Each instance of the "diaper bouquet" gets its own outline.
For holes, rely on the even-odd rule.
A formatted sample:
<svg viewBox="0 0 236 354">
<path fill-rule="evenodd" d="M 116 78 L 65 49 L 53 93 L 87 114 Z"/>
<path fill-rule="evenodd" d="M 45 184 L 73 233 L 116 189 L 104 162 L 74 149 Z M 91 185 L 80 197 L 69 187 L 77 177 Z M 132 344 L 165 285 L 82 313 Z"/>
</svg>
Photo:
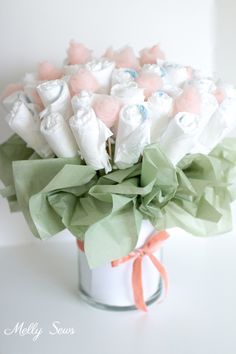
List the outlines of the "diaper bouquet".
<svg viewBox="0 0 236 354">
<path fill-rule="evenodd" d="M 167 61 L 159 45 L 142 49 L 137 56 L 129 45 L 117 51 L 110 47 L 101 57 L 96 58 L 91 50 L 72 40 L 62 67 L 58 68 L 48 62 L 40 63 L 36 72 L 26 74 L 18 83 L 9 85 L 2 94 L 2 101 L 7 113 L 5 118 L 14 134 L 0 146 L 0 177 L 5 186 L 0 193 L 8 199 L 11 211 L 22 211 L 33 234 L 42 239 L 46 239 L 66 228 L 76 237 L 85 254 L 90 268 L 96 268 L 127 256 L 135 250 L 138 242 L 142 223 L 147 220 L 155 230 L 165 230 L 177 226 L 197 236 L 207 236 L 223 233 L 231 229 L 231 203 L 235 196 L 236 166 L 236 138 L 231 134 L 236 126 L 236 87 L 206 76 L 202 72 L 191 67 Z"/>
</svg>

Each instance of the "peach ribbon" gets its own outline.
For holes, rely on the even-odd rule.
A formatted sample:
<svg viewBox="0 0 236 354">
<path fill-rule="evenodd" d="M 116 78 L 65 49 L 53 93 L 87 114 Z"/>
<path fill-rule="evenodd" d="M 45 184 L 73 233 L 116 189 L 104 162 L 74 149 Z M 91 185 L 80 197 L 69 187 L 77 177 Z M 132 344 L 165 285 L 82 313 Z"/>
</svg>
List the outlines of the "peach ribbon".
<svg viewBox="0 0 236 354">
<path fill-rule="evenodd" d="M 132 285 L 134 297 L 134 301 L 137 308 L 146 312 L 147 312 L 147 307 L 144 300 L 142 281 L 142 260 L 144 256 L 148 256 L 156 268 L 159 272 L 163 282 L 165 290 L 165 294 L 167 293 L 169 281 L 167 272 L 165 268 L 160 262 L 160 261 L 152 254 L 160 249 L 163 243 L 169 236 L 166 231 L 156 232 L 150 236 L 150 238 L 145 242 L 143 246 L 133 251 L 126 256 L 111 262 L 112 267 L 118 266 L 134 258 L 132 273 Z M 81 240 L 77 240 L 77 244 L 81 251 L 84 251 L 84 244 Z"/>
<path fill-rule="evenodd" d="M 84 251 L 84 242 L 78 239 L 77 240 L 77 244 L 79 248 L 83 253 Z"/>
<path fill-rule="evenodd" d="M 165 268 L 153 254 L 153 253 L 157 251 L 161 248 L 162 244 L 169 236 L 167 232 L 163 231 L 159 232 L 156 232 L 147 240 L 143 246 L 137 249 L 130 253 L 126 256 L 112 262 L 112 266 L 114 267 L 126 262 L 134 258 L 132 274 L 132 284 L 135 304 L 137 308 L 146 312 L 147 312 L 147 307 L 144 300 L 142 281 L 142 260 L 144 256 L 148 256 L 156 268 L 159 272 L 164 284 L 165 290 L 165 294 L 167 293 L 169 281 L 168 280 L 168 276 L 167 272 Z"/>
</svg>

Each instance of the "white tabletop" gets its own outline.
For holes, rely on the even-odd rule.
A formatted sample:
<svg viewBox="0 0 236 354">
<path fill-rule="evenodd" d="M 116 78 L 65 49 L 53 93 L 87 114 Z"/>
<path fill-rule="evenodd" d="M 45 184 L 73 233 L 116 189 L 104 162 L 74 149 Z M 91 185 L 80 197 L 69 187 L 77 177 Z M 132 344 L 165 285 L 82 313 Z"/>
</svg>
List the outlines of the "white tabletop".
<svg viewBox="0 0 236 354">
<path fill-rule="evenodd" d="M 236 240 L 233 233 L 214 238 L 203 239 L 175 233 L 165 245 L 165 262 L 171 278 L 171 287 L 167 298 L 163 303 L 150 306 L 147 314 L 136 311 L 118 313 L 95 309 L 80 300 L 77 290 L 77 254 L 74 242 L 39 242 L 33 244 L 4 247 L 0 248 L 0 354 L 52 354 L 56 353 L 85 354 L 139 354 L 143 353 L 154 354 L 236 354 L 236 269 L 235 265 L 236 251 Z M 30 334 L 21 337 L 18 333 L 8 336 L 3 333 L 6 328 L 11 329 L 18 323 L 28 327 L 32 323 L 38 322 L 38 328 L 42 328 L 43 332 L 35 342 Z M 61 328 L 74 328 L 75 334 L 69 335 L 52 335 L 47 332 L 55 332 L 52 323 L 59 320 Z"/>
</svg>

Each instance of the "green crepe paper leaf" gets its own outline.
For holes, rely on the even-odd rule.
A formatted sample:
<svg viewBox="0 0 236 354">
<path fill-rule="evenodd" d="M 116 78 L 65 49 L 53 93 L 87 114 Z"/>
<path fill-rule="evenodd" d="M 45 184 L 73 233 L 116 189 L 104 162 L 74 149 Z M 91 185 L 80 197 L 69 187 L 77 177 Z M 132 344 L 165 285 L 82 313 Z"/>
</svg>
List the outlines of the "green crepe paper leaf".
<svg viewBox="0 0 236 354">
<path fill-rule="evenodd" d="M 71 221 L 71 226 L 73 227 L 77 227 L 80 229 L 88 229 L 88 227 L 100 220 L 110 213 L 110 212 L 112 208 L 112 203 L 108 203 L 102 202 L 88 195 L 86 195 L 76 200 L 77 201 Z"/>
<path fill-rule="evenodd" d="M 70 165 L 65 165 L 39 193 L 32 196 L 29 201 L 29 207 L 32 219 L 37 229 L 40 238 L 44 239 L 52 236 L 69 225 L 75 205 L 77 196 L 83 195 L 89 188 L 90 184 L 89 182 L 95 177 L 96 173 L 94 169 L 90 166 Z M 70 193 L 65 197 L 66 192 L 60 192 L 60 190 L 73 187 L 78 189 L 76 195 Z M 57 199 L 53 196 L 54 193 L 58 194 Z M 69 201 L 68 205 L 64 204 Z M 93 182 L 96 183 L 96 178 Z M 87 184 L 87 190 L 85 189 Z"/>
<path fill-rule="evenodd" d="M 8 200 L 9 207 L 11 212 L 17 212 L 21 211 L 20 207 L 16 199 L 16 196 L 11 196 L 13 197 L 9 197 Z"/>
<path fill-rule="evenodd" d="M 158 146 L 152 145 L 148 146 L 145 150 L 143 159 L 144 183 L 150 182 L 156 174 L 158 179 L 158 170 L 157 165 L 162 166 L 160 176 L 166 172 L 165 178 L 156 181 L 153 189 L 149 196 L 145 196 L 140 207 L 140 211 L 149 218 L 155 227 L 162 229 L 173 227 L 180 227 L 195 235 L 201 236 L 205 236 L 222 233 L 230 230 L 232 226 L 230 203 L 232 199 L 232 193 L 235 189 L 235 179 L 229 176 L 230 172 L 235 177 L 235 167 L 236 163 L 234 146 L 236 139 L 226 142 L 226 148 L 224 142 L 208 156 L 199 154 L 193 155 L 187 155 L 174 170 L 172 169 L 173 175 L 167 168 L 165 155 L 158 151 Z M 168 201 L 161 204 L 163 196 L 165 191 Z M 167 189 L 162 192 L 163 184 L 163 180 L 167 182 Z M 168 185 L 173 188 L 168 196 Z M 169 161 L 169 167 L 171 170 L 171 165 Z M 177 177 L 177 184 L 175 177 Z"/>
<path fill-rule="evenodd" d="M 13 185 L 11 185 L 4 188 L 5 189 L 0 190 L 0 194 L 1 194 L 3 198 L 7 198 L 11 197 L 15 195 L 15 189 Z"/>
<path fill-rule="evenodd" d="M 230 230 L 232 221 L 230 203 L 236 196 L 236 138 L 231 138 L 222 142 L 207 156 L 199 154 L 185 156 L 176 168 L 165 156 L 157 144 L 150 145 L 145 148 L 142 162 L 124 170 L 117 170 L 98 178 L 94 170 L 90 167 L 80 165 L 81 159 L 55 159 L 19 161 L 13 163 L 14 178 L 17 201 L 14 195 L 12 184 L 8 183 L 4 193 L 12 203 L 12 208 L 21 208 L 34 234 L 39 237 L 46 238 L 51 236 L 66 227 L 78 238 L 85 241 L 85 250 L 90 266 L 95 267 L 126 255 L 135 248 L 141 224 L 142 218 L 148 218 L 156 228 L 163 229 L 174 227 L 180 227 L 195 235 L 204 236 L 220 233 Z"/>
<path fill-rule="evenodd" d="M 83 228 L 78 228 L 71 226 L 71 222 L 78 198 L 85 194 L 94 183 L 96 183 L 95 171 L 91 167 L 87 166 L 65 165 L 63 168 L 50 182 L 40 193 L 31 197 L 30 202 L 30 211 L 33 219 L 41 238 L 47 238 L 56 233 L 57 228 L 62 229 L 65 227 L 78 237 L 87 229 Z M 48 213 L 48 209 L 52 209 L 55 213 Z M 59 216 L 59 219 L 54 219 L 54 215 Z M 44 216 L 42 217 L 43 210 L 45 210 Z"/>
<path fill-rule="evenodd" d="M 60 215 L 52 208 L 48 202 L 46 193 L 40 193 L 32 196 L 29 200 L 29 204 L 30 214 L 32 219 L 33 225 L 36 230 L 38 237 L 42 239 L 46 239 L 56 234 L 61 231 L 65 228 L 61 220 Z"/>
<path fill-rule="evenodd" d="M 127 169 L 119 170 L 115 171 L 103 176 L 98 180 L 98 184 L 105 184 L 103 185 L 112 184 L 121 183 L 125 180 L 130 178 L 140 176 L 142 164 L 140 163 L 137 164 Z"/>
<path fill-rule="evenodd" d="M 162 152 L 157 144 L 153 144 L 146 147 L 144 151 L 143 158 L 141 174 L 141 185 L 144 187 L 151 186 L 152 190 L 142 198 L 142 203 L 140 207 L 140 211 L 150 219 L 154 223 L 159 214 L 158 210 L 164 207 L 174 196 L 177 190 L 178 186 L 178 182 L 176 170 L 172 164 Z"/>
<path fill-rule="evenodd" d="M 12 169 L 12 162 L 15 161 L 20 160 L 24 160 L 28 159 L 32 155 L 34 151 L 26 146 L 26 144 L 18 135 L 14 134 L 7 141 L 0 145 L 0 178 L 4 184 L 6 186 L 10 186 L 14 185 L 14 181 Z"/>
<path fill-rule="evenodd" d="M 43 192 L 48 192 L 70 188 L 74 188 L 72 187 L 78 188 L 78 187 L 83 189 L 86 184 L 91 181 L 91 179 L 96 175 L 96 171 L 91 167 L 89 166 L 73 165 L 70 164 L 63 166 L 63 168 L 58 172 L 54 178 L 52 178 L 45 188 L 44 187 Z M 79 195 L 84 193 L 82 191 Z"/>
<path fill-rule="evenodd" d="M 85 251 L 90 268 L 95 268 L 103 264 L 126 255 L 132 251 L 136 246 L 141 225 L 142 219 L 142 215 L 136 208 L 134 200 L 126 197 L 113 195 L 113 207 L 110 214 L 98 222 L 89 227 L 85 234 Z"/>
<path fill-rule="evenodd" d="M 30 158 L 34 155 L 34 151 L 30 148 L 28 148 L 25 142 L 16 134 L 13 134 L 7 141 L 0 145 L 0 179 L 6 187 L 0 191 L 0 195 L 1 195 L 8 200 L 9 207 L 12 213 L 19 210 L 19 208 L 15 194 L 13 173 L 12 168 L 12 162 L 18 160 L 25 160 Z"/>
<path fill-rule="evenodd" d="M 187 211 L 183 207 L 183 205 L 179 206 L 174 200 L 169 202 L 162 211 L 162 213 L 156 222 L 155 226 L 159 229 L 164 229 L 178 226 L 188 232 L 196 236 L 210 236 L 224 233 L 230 231 L 232 227 L 231 210 L 230 205 L 230 201 L 227 195 L 222 195 L 221 198 L 216 197 L 215 203 L 215 209 L 222 215 L 218 222 L 214 222 L 214 214 L 212 218 L 208 210 L 206 215 L 209 220 L 203 219 L 192 215 Z"/>
<path fill-rule="evenodd" d="M 236 155 L 234 146 L 236 139 L 228 141 L 222 143 L 207 156 L 199 154 L 186 156 L 180 163 L 177 169 L 179 184 L 178 188 L 174 197 L 159 213 L 155 225 L 159 228 L 165 228 L 177 226 L 197 236 L 206 236 L 223 233 L 229 231 L 232 227 L 231 208 L 230 204 L 233 198 L 232 191 L 235 187 L 236 180 L 228 177 L 230 173 L 235 174 Z M 180 168 L 184 169 L 181 172 Z"/>
<path fill-rule="evenodd" d="M 139 195 L 142 196 L 146 195 L 151 192 L 153 185 L 152 183 L 151 183 L 144 187 L 139 187 L 139 179 L 138 177 L 134 177 L 115 185 L 104 185 L 98 184 L 90 189 L 89 194 L 98 199 L 102 201 L 107 202 L 111 201 L 112 194 L 115 194 L 131 196 L 135 196 Z"/>
<path fill-rule="evenodd" d="M 73 217 L 75 213 L 74 213 L 76 206 L 78 199 L 75 194 L 73 194 L 66 192 L 60 192 L 58 193 L 49 195 L 48 198 L 48 202 L 55 212 L 61 217 L 61 221 L 64 226 L 65 227 L 73 234 L 78 238 L 83 239 L 84 234 L 88 227 L 78 226 L 72 224 L 72 217 Z"/>
<path fill-rule="evenodd" d="M 234 138 L 226 138 L 223 142 L 223 143 L 218 145 L 211 153 L 211 156 L 215 156 L 216 158 L 220 159 L 221 163 L 221 171 L 222 175 L 224 175 L 226 182 L 228 185 L 228 190 L 230 191 L 231 199 L 232 200 L 236 199 L 236 139 Z"/>
<path fill-rule="evenodd" d="M 122 196 L 116 195 L 112 195 L 112 203 L 106 203 L 96 199 L 89 195 L 79 199 L 76 206 L 73 217 L 70 224 L 70 229 L 73 234 L 83 240 L 86 236 L 86 231 L 89 230 L 89 233 L 92 232 L 91 225 L 100 224 L 101 220 L 103 222 L 104 218 L 121 210 L 133 199 Z M 136 229 L 140 229 L 139 222 L 139 218 L 135 219 L 136 225 Z M 100 246 L 94 245 L 97 249 L 97 253 L 103 252 L 100 248 Z M 113 250 L 114 249 L 110 248 L 110 257 L 113 258 Z M 135 217 L 137 216 L 138 213 L 135 213 Z M 114 256 L 115 258 L 116 252 Z"/>
<path fill-rule="evenodd" d="M 29 208 L 29 202 L 31 197 L 36 194 L 42 191 L 44 187 L 46 187 L 59 171 L 67 164 L 80 164 L 81 159 L 76 157 L 71 159 L 55 158 L 50 159 L 34 160 L 19 161 L 13 162 L 13 170 L 17 200 L 20 207 L 32 232 L 36 237 L 41 237 L 37 230 L 31 216 Z M 59 222 L 60 218 L 58 216 L 54 215 L 55 213 L 52 208 L 48 208 L 49 215 L 52 216 L 54 225 L 57 219 L 58 221 L 58 225 L 57 230 L 62 229 L 61 222 Z"/>
<path fill-rule="evenodd" d="M 208 183 L 202 183 L 205 181 L 201 181 L 201 187 L 198 183 L 196 186 L 196 180 L 192 179 L 188 179 L 184 172 L 179 169 L 177 169 L 179 185 L 174 198 L 172 199 L 180 206 L 186 211 L 193 216 L 199 218 L 216 222 L 221 218 L 221 214 L 207 201 L 205 197 L 205 193 Z M 202 185 L 205 185 L 203 190 Z"/>
</svg>

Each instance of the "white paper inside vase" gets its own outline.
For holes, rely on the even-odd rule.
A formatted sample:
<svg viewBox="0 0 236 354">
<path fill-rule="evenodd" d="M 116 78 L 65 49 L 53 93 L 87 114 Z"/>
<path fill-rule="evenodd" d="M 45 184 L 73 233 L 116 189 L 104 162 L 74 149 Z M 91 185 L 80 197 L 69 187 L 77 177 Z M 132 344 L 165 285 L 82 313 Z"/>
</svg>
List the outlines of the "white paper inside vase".
<svg viewBox="0 0 236 354">
<path fill-rule="evenodd" d="M 112 267 L 110 263 L 94 269 L 90 269 L 84 252 L 79 249 L 79 278 L 80 288 L 95 301 L 106 305 L 115 306 L 130 306 L 134 305 L 133 291 L 132 286 L 132 273 L 133 259 L 130 260 L 116 267 Z M 148 256 L 144 256 L 142 263 L 142 276 L 144 299 L 146 301 L 150 299 L 156 292 L 159 286 L 160 279 L 160 275 Z M 137 248 L 141 247 L 147 239 L 155 230 L 150 222 L 145 220 L 142 223 L 138 241 Z M 158 251 L 153 253 L 160 261 L 161 251 Z"/>
</svg>

